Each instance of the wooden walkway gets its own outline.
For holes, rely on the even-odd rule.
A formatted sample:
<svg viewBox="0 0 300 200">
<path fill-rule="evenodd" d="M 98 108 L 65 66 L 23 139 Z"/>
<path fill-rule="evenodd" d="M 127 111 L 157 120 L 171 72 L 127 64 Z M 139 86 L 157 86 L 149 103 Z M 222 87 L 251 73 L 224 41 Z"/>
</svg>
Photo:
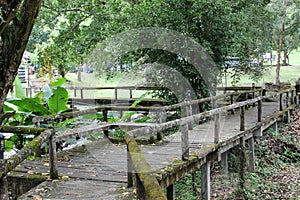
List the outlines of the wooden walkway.
<svg viewBox="0 0 300 200">
<path fill-rule="evenodd" d="M 20 197 L 20 199 L 31 199 L 35 196 L 45 199 L 123 199 L 125 190 L 124 189 L 127 185 L 127 153 L 125 145 L 116 145 L 103 138 L 96 142 L 86 144 L 80 147 L 60 153 L 58 157 L 58 164 L 59 176 L 65 176 L 66 180 L 54 181 L 46 181 Z M 163 139 L 166 141 L 160 145 L 140 145 L 147 161 L 151 166 L 152 170 L 156 172 L 162 172 L 176 160 L 181 160 L 181 140 L 180 131 Z M 214 121 L 210 121 L 196 126 L 189 132 L 190 154 L 197 151 L 197 155 L 205 154 L 214 148 Z M 241 133 L 240 128 L 240 120 L 239 111 L 235 115 L 227 114 L 221 116 L 221 129 L 220 142 L 229 140 Z M 49 173 L 48 160 L 48 156 L 39 160 L 27 160 L 21 163 L 22 164 L 13 171 L 21 177 L 23 173 L 40 173 L 45 174 Z M 246 129 L 255 126 L 257 121 L 257 107 L 253 107 L 245 111 L 246 120 L 245 118 Z M 263 102 L 263 118 L 273 115 L 278 109 L 278 103 L 272 102 Z"/>
</svg>

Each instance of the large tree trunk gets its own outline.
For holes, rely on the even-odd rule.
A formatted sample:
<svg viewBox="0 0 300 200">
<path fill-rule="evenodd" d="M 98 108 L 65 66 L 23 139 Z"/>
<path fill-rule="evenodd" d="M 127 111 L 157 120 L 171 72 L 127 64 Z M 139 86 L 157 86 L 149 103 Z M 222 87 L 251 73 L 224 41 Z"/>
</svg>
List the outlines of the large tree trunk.
<svg viewBox="0 0 300 200">
<path fill-rule="evenodd" d="M 19 67 L 26 46 L 35 20 L 37 16 L 43 0 L 24 0 L 22 4 L 22 0 L 1 0 L 0 5 L 4 22 L 0 26 L 0 33 L 1 37 L 0 46 L 0 125 L 2 122 L 4 117 L 3 112 L 3 108 L 5 99 L 9 91 L 13 87 L 13 83 Z M 18 16 L 15 15 L 18 11 Z"/>
</svg>

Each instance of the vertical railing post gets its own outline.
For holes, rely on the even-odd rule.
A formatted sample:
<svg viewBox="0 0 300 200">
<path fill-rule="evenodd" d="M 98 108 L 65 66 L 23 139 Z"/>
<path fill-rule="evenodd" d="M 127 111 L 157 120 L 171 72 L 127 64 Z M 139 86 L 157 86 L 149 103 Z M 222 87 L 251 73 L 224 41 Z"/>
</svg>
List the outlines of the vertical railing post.
<svg viewBox="0 0 300 200">
<path fill-rule="evenodd" d="M 0 176 L 0 200 L 6 200 L 10 199 L 8 197 L 8 189 L 7 172 L 7 160 L 1 159 L 0 160 L 0 169 L 3 173 L 2 179 Z"/>
<path fill-rule="evenodd" d="M 262 121 L 262 100 L 259 100 L 258 103 L 258 117 L 257 121 L 260 122 Z"/>
<path fill-rule="evenodd" d="M 133 98 L 132 89 L 129 89 L 129 98 L 132 99 Z"/>
<path fill-rule="evenodd" d="M 81 99 L 83 99 L 83 89 L 81 87 L 80 91 Z"/>
<path fill-rule="evenodd" d="M 183 122 L 180 127 L 181 133 L 181 140 L 182 156 L 182 160 L 188 160 L 189 154 L 189 144 L 188 129 L 188 125 L 184 122 Z"/>
<path fill-rule="evenodd" d="M 78 96 L 77 95 L 76 88 L 74 86 L 74 97 Z"/>
<path fill-rule="evenodd" d="M 253 89 L 252 95 L 252 99 L 256 98 L 255 97 L 255 83 L 252 83 L 252 91 Z M 252 106 L 255 107 L 255 103 L 253 103 Z"/>
<path fill-rule="evenodd" d="M 286 94 L 286 108 L 289 107 L 289 91 L 287 91 Z"/>
<path fill-rule="evenodd" d="M 186 117 L 191 116 L 192 116 L 192 107 L 190 103 L 191 103 L 191 92 L 189 89 L 186 94 L 186 97 L 185 102 L 189 103 L 188 104 L 187 106 L 186 104 L 185 111 L 185 115 Z M 189 122 L 188 125 L 188 129 L 191 130 L 193 129 L 192 124 L 192 122 Z"/>
<path fill-rule="evenodd" d="M 291 95 L 290 104 L 293 105 L 294 105 L 294 90 L 291 91 Z"/>
<path fill-rule="evenodd" d="M 51 134 L 49 138 L 49 152 L 50 168 L 50 178 L 53 179 L 58 179 L 58 175 L 57 162 L 57 155 L 56 148 L 55 131 L 53 130 L 51 130 Z"/>
<path fill-rule="evenodd" d="M 244 131 L 245 129 L 245 108 L 246 107 L 242 106 L 240 108 L 240 131 Z"/>
<path fill-rule="evenodd" d="M 102 122 L 103 123 L 107 123 L 108 121 L 108 110 L 107 109 L 103 109 L 102 112 L 103 117 Z M 108 132 L 110 131 L 107 130 L 105 130 L 103 131 L 106 138 L 108 138 Z"/>
<path fill-rule="evenodd" d="M 230 95 L 230 104 L 233 104 L 234 102 L 234 95 L 232 95 L 234 94 Z M 235 112 L 235 110 L 233 108 L 231 111 L 231 114 L 234 114 Z"/>
<path fill-rule="evenodd" d="M 214 143 L 217 144 L 219 143 L 220 137 L 220 116 L 221 114 L 219 113 L 215 115 L 214 116 Z"/>
<path fill-rule="evenodd" d="M 284 94 L 280 93 L 279 98 L 279 111 L 282 111 L 283 109 L 283 102 L 282 104 L 283 97 L 282 99 L 283 95 Z"/>
<path fill-rule="evenodd" d="M 118 90 L 119 89 L 115 88 L 115 103 L 117 103 L 118 97 Z"/>
</svg>

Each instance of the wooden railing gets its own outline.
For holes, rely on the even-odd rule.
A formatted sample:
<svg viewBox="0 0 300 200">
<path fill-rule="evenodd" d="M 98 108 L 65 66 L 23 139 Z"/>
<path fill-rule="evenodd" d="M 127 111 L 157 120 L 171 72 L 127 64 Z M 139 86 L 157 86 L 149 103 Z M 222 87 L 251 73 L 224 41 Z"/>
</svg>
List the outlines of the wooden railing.
<svg viewBox="0 0 300 200">
<path fill-rule="evenodd" d="M 163 122 L 150 126 L 145 126 L 128 132 L 125 137 L 128 149 L 128 186 L 133 185 L 132 180 L 132 174 L 136 175 L 138 193 L 140 198 L 145 198 L 152 199 L 152 195 L 158 195 L 153 199 L 165 199 L 160 190 L 156 193 L 151 193 L 152 187 L 149 187 L 148 183 L 153 183 L 157 186 L 156 179 L 150 173 L 140 173 L 142 168 L 149 167 L 144 161 L 144 157 L 134 158 L 134 152 L 140 152 L 139 148 L 134 140 L 134 136 L 145 134 L 151 137 L 167 129 L 180 126 L 181 136 L 181 156 L 186 165 L 191 164 L 190 160 L 190 152 L 188 130 L 193 128 L 191 124 L 198 124 L 201 119 L 209 117 L 213 117 L 215 126 L 214 141 L 215 145 L 212 151 L 222 147 L 224 141 L 220 142 L 220 114 L 233 110 L 240 109 L 240 130 L 245 132 L 245 107 L 250 105 L 257 104 L 258 113 L 257 117 L 257 121 L 262 127 L 262 101 L 269 98 L 279 97 L 279 112 L 275 117 L 285 115 L 288 119 L 290 116 L 290 112 L 296 105 L 296 103 L 293 89 L 289 89 L 265 96 L 260 96 L 263 94 L 261 89 L 254 90 L 246 91 L 244 93 L 258 93 L 257 97 L 244 101 L 235 103 L 200 113 L 193 113 L 192 106 L 200 104 L 204 102 L 213 102 L 220 99 L 234 95 L 241 94 L 241 92 L 237 92 L 219 95 L 214 97 L 196 100 L 191 100 L 174 105 L 169 106 L 145 108 L 143 107 L 134 108 L 128 107 L 99 107 L 83 111 L 68 113 L 53 116 L 37 117 L 32 121 L 37 124 L 55 120 L 62 120 L 86 114 L 94 113 L 101 110 L 104 115 L 103 120 L 107 120 L 107 110 L 114 110 L 118 111 L 123 110 L 134 110 L 139 111 L 143 110 L 147 111 L 152 110 L 159 112 L 164 112 L 174 110 L 181 108 L 185 108 L 186 113 L 182 118 L 167 122 Z M 6 160 L 1 160 L 1 164 L 0 177 L 2 181 L 1 186 L 5 185 L 5 178 L 8 172 L 12 170 L 21 162 L 30 155 L 38 150 L 39 147 L 45 142 L 49 141 L 50 178 L 57 178 L 58 174 L 56 154 L 56 142 L 64 138 L 79 135 L 87 135 L 96 130 L 103 131 L 108 137 L 108 130 L 114 126 L 118 126 L 118 124 L 109 124 L 105 123 L 101 125 L 92 125 L 89 127 L 85 127 L 81 130 L 78 129 L 71 132 L 59 132 L 55 133 L 50 129 L 47 130 L 39 128 L 38 129 L 7 127 L 1 127 L 0 132 L 25 133 L 29 133 L 38 135 L 33 141 L 29 143 L 18 153 L 12 157 Z M 196 158 L 202 163 L 193 162 L 203 167 L 203 181 L 207 179 L 207 173 L 204 172 L 209 170 L 209 162 L 202 158 Z M 167 186 L 168 199 L 172 198 L 173 188 L 173 182 L 170 182 L 164 185 Z M 203 190 L 208 190 L 208 183 L 204 183 Z M 208 192 L 204 191 L 203 198 L 207 198 Z M 142 166 L 138 164 L 141 158 L 143 161 Z M 237 139 L 245 137 L 243 135 L 239 135 Z M 160 180 L 162 185 L 164 180 Z M 5 191 L 3 194 L 6 195 Z"/>
</svg>

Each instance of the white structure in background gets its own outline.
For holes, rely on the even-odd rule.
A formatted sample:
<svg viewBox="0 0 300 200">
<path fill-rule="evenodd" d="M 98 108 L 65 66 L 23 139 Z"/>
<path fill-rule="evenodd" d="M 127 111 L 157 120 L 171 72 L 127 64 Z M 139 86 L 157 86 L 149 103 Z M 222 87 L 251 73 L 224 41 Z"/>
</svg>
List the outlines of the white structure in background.
<svg viewBox="0 0 300 200">
<path fill-rule="evenodd" d="M 27 51 L 25 51 L 22 58 L 22 62 L 20 66 L 19 67 L 18 71 L 18 75 L 22 83 L 26 83 L 26 82 L 28 79 L 28 73 L 29 69 L 30 57 L 31 53 Z"/>
</svg>

